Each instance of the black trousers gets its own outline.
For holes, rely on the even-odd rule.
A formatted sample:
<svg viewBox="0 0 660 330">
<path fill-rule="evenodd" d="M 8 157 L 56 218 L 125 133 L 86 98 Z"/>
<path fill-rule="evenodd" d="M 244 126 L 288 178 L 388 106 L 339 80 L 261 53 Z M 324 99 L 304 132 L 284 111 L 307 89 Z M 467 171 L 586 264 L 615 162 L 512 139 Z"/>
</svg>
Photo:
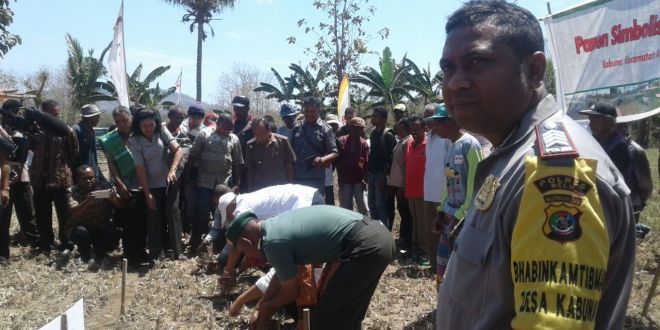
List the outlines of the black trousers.
<svg viewBox="0 0 660 330">
<path fill-rule="evenodd" d="M 52 207 L 54 203 L 58 221 L 58 236 L 61 243 L 67 242 L 67 233 L 62 229 L 65 228 L 70 216 L 68 205 L 69 191 L 65 188 L 49 188 L 42 186 L 40 187 L 34 187 L 34 198 L 35 212 L 39 234 L 39 246 L 44 250 L 49 251 L 54 243 L 54 232 L 52 226 Z"/>
<path fill-rule="evenodd" d="M 410 245 L 412 242 L 412 217 L 408 203 L 408 201 L 403 192 L 403 188 L 399 188 L 395 195 L 396 195 L 396 200 L 398 212 L 399 212 L 400 220 L 399 239 L 403 241 L 406 245 Z"/>
<path fill-rule="evenodd" d="M 91 255 L 92 246 L 96 258 L 100 259 L 106 256 L 108 252 L 115 250 L 118 246 L 120 234 L 116 227 L 112 225 L 100 228 L 91 227 L 89 226 L 81 225 L 72 229 L 69 237 L 71 245 L 77 245 L 82 258 L 87 260 Z"/>
<path fill-rule="evenodd" d="M 16 214 L 21 232 L 25 233 L 30 239 L 36 240 L 38 237 L 37 225 L 35 220 L 32 188 L 29 182 L 15 182 L 10 185 L 10 189 L 9 193 L 10 197 L 9 204 L 6 208 L 4 208 L 1 215 L 2 221 L 10 221 L 12 214 L 12 207 L 16 210 Z"/>
<path fill-rule="evenodd" d="M 123 208 L 117 209 L 116 213 L 115 222 L 123 229 L 122 234 L 122 245 L 124 256 L 129 262 L 133 263 L 143 261 L 146 254 L 145 250 L 147 231 L 147 211 L 146 202 L 142 190 L 130 190 L 130 197 L 126 204 Z"/>
<path fill-rule="evenodd" d="M 3 257 L 9 259 L 9 231 L 10 221 L 3 216 L 0 219 L 0 257 Z M 0 204 L 0 208 L 4 213 L 4 210 Z"/>
<path fill-rule="evenodd" d="M 362 220 L 346 235 L 343 251 L 340 255 L 341 264 L 329 282 L 312 315 L 312 329 L 361 329 L 361 323 L 365 316 L 372 297 L 382 274 L 395 255 L 395 243 L 389 230 L 378 222 L 371 220 Z"/>
</svg>

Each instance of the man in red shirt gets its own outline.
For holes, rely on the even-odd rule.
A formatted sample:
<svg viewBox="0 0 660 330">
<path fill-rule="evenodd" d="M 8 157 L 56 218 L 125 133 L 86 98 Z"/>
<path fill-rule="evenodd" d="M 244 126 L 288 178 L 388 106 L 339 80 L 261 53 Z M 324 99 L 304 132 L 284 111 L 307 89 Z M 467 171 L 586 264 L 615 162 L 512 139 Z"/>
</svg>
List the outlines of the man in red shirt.
<svg viewBox="0 0 660 330">
<path fill-rule="evenodd" d="M 404 147 L 405 181 L 405 195 L 408 201 L 409 206 L 413 221 L 412 228 L 412 237 L 411 248 L 414 258 L 419 258 L 421 254 L 427 254 L 425 248 L 428 244 L 427 240 L 428 232 L 432 227 L 432 221 L 425 218 L 424 205 L 424 178 L 426 155 L 426 149 L 427 137 L 424 130 L 423 117 L 418 114 L 414 114 L 408 120 L 412 139 L 409 140 Z M 428 255 L 420 257 L 428 259 Z"/>
<path fill-rule="evenodd" d="M 336 165 L 338 176 L 340 206 L 353 211 L 353 198 L 356 201 L 358 210 L 362 215 L 367 215 L 368 211 L 364 199 L 364 184 L 366 173 L 366 168 L 369 152 L 369 147 L 366 140 L 362 137 L 365 126 L 365 120 L 359 117 L 353 117 L 349 123 L 349 134 L 339 137 L 338 142 L 338 157 Z"/>
</svg>

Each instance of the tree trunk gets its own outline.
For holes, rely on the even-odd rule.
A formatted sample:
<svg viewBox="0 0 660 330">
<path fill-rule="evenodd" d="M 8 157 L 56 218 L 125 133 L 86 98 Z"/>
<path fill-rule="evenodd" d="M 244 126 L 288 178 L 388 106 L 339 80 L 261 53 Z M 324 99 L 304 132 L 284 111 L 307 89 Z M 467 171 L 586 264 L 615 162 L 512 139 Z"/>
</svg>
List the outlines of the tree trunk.
<svg viewBox="0 0 660 330">
<path fill-rule="evenodd" d="M 197 42 L 197 52 L 196 75 L 196 101 L 201 102 L 202 98 L 202 46 L 204 37 L 204 33 L 203 29 L 204 27 L 203 23 L 199 22 L 197 24 L 198 39 Z"/>
</svg>

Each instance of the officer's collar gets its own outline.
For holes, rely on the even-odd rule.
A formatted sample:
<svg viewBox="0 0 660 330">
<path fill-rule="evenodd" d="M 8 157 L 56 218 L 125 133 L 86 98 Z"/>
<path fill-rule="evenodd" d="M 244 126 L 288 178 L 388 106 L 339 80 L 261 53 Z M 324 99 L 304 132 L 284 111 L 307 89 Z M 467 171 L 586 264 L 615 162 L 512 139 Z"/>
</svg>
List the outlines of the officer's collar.
<svg viewBox="0 0 660 330">
<path fill-rule="evenodd" d="M 559 111 L 560 111 L 558 104 L 557 104 L 553 95 L 548 94 L 533 108 L 527 111 L 516 124 L 512 130 L 507 136 L 500 146 L 493 150 L 492 154 L 499 154 L 506 151 L 513 146 L 517 145 L 531 133 L 536 125 L 544 121 Z"/>
</svg>

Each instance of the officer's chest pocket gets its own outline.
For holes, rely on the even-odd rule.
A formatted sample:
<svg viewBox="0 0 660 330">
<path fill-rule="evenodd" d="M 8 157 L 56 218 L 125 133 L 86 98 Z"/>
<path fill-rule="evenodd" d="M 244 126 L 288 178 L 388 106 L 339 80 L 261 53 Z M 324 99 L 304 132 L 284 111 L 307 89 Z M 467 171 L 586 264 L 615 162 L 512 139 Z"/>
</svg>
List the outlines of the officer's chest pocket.
<svg viewBox="0 0 660 330">
<path fill-rule="evenodd" d="M 489 233 L 466 224 L 460 235 L 457 248 L 452 255 L 451 268 L 447 271 L 452 273 L 452 282 L 446 282 L 446 287 L 444 288 L 453 301 L 457 302 L 467 311 L 471 312 L 475 318 L 481 317 L 484 311 L 489 280 L 489 257 L 491 248 L 493 244 L 493 235 Z"/>
</svg>

